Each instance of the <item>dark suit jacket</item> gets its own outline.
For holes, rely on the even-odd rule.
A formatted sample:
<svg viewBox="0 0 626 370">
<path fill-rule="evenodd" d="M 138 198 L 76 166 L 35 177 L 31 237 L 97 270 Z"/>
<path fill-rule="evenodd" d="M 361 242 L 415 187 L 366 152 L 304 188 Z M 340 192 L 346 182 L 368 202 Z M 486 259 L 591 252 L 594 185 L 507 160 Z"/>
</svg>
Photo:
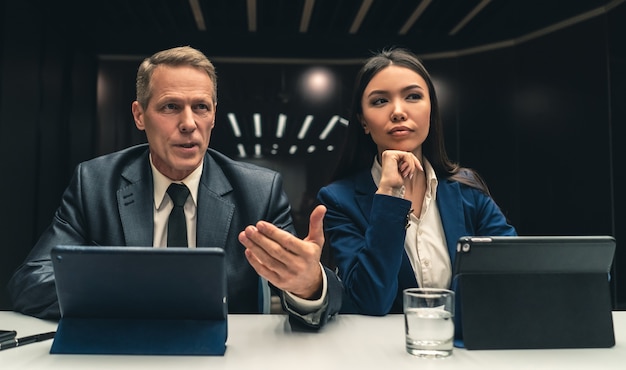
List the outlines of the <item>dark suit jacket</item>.
<svg viewBox="0 0 626 370">
<path fill-rule="evenodd" d="M 410 201 L 395 197 L 375 194 L 377 188 L 368 168 L 349 178 L 341 180 L 322 188 L 318 194 L 318 200 L 328 208 L 324 221 L 327 241 L 331 247 L 334 261 L 344 285 L 345 294 L 342 312 L 378 315 L 402 312 L 402 291 L 409 287 L 418 287 L 415 275 L 404 247 L 407 214 L 410 210 Z M 476 189 L 449 179 L 439 179 L 436 199 L 451 260 L 454 264 L 457 240 L 462 236 L 516 235 L 516 229 L 510 225 L 493 199 Z"/>
<path fill-rule="evenodd" d="M 60 317 L 50 256 L 51 248 L 56 245 L 151 246 L 153 242 L 153 180 L 147 144 L 143 144 L 79 164 L 56 212 L 52 222 L 9 282 L 9 289 L 16 311 L 43 318 L 56 318 Z M 197 204 L 197 247 L 220 247 L 225 249 L 230 313 L 257 313 L 261 311 L 259 292 L 259 276 L 246 260 L 243 247 L 238 240 L 238 234 L 248 225 L 264 220 L 295 234 L 287 198 L 282 188 L 282 177 L 276 172 L 246 163 L 234 161 L 209 148 L 204 160 L 204 166 L 199 186 Z M 307 324 L 314 327 L 323 325 L 327 319 L 337 312 L 341 304 L 341 284 L 334 273 L 326 269 L 328 280 L 328 303 L 316 324 Z M 303 317 L 295 317 L 301 322 Z"/>
</svg>

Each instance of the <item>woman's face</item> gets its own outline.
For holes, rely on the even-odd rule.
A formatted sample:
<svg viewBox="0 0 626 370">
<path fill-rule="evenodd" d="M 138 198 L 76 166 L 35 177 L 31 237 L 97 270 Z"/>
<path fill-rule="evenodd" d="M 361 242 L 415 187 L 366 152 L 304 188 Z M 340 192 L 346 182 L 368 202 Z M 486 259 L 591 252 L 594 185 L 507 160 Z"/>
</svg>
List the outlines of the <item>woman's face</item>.
<svg viewBox="0 0 626 370">
<path fill-rule="evenodd" d="M 408 68 L 395 65 L 390 65 L 376 74 L 365 88 L 361 101 L 363 113 L 361 119 L 366 134 L 370 134 L 377 147 L 379 156 L 383 151 L 390 149 L 411 152 L 420 158 L 422 144 L 428 135 L 430 124 L 431 103 L 427 84 L 419 74 Z"/>
</svg>

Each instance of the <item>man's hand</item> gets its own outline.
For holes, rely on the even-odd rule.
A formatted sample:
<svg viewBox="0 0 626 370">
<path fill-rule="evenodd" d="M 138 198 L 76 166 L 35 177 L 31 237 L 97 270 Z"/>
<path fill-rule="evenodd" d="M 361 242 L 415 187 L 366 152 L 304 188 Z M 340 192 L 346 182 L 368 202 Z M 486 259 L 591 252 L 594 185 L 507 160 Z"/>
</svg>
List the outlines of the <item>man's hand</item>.
<svg viewBox="0 0 626 370">
<path fill-rule="evenodd" d="M 279 289 L 289 292 L 301 298 L 314 300 L 320 298 L 322 287 L 322 277 L 323 271 L 320 265 L 320 259 L 324 243 L 323 220 L 326 210 L 324 206 L 320 205 L 315 208 L 310 216 L 309 233 L 306 238 L 301 239 L 265 221 L 260 221 L 255 225 L 248 226 L 239 235 L 239 240 L 246 248 L 245 254 L 249 262 L 259 275 L 263 277 Z"/>
</svg>

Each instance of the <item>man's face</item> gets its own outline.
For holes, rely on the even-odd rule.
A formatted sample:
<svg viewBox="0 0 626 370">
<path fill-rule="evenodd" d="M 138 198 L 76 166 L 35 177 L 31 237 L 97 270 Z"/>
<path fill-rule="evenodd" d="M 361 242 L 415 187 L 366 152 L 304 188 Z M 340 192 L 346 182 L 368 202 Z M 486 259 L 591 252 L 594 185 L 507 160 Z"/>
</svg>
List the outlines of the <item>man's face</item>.
<svg viewBox="0 0 626 370">
<path fill-rule="evenodd" d="M 187 66 L 179 66 L 175 67 L 160 65 L 154 70 L 151 81 L 151 97 L 145 109 L 136 101 L 132 103 L 132 111 L 137 128 L 146 132 L 153 163 L 162 174 L 173 180 L 180 180 L 186 177 L 200 165 L 207 150 L 215 121 L 216 105 L 213 82 L 205 71 Z"/>
</svg>

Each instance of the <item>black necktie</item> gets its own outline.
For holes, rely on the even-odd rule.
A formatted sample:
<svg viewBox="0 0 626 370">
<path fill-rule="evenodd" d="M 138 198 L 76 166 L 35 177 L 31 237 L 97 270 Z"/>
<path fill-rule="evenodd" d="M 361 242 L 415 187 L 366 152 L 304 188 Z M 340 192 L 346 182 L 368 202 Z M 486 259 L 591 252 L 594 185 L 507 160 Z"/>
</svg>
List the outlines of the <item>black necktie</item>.
<svg viewBox="0 0 626 370">
<path fill-rule="evenodd" d="M 189 189 L 183 184 L 171 183 L 167 190 L 167 191 L 174 204 L 174 206 L 170 214 L 168 222 L 168 228 L 167 247 L 188 247 L 186 221 L 184 211 L 184 205 L 186 200 L 189 195 Z"/>
</svg>

